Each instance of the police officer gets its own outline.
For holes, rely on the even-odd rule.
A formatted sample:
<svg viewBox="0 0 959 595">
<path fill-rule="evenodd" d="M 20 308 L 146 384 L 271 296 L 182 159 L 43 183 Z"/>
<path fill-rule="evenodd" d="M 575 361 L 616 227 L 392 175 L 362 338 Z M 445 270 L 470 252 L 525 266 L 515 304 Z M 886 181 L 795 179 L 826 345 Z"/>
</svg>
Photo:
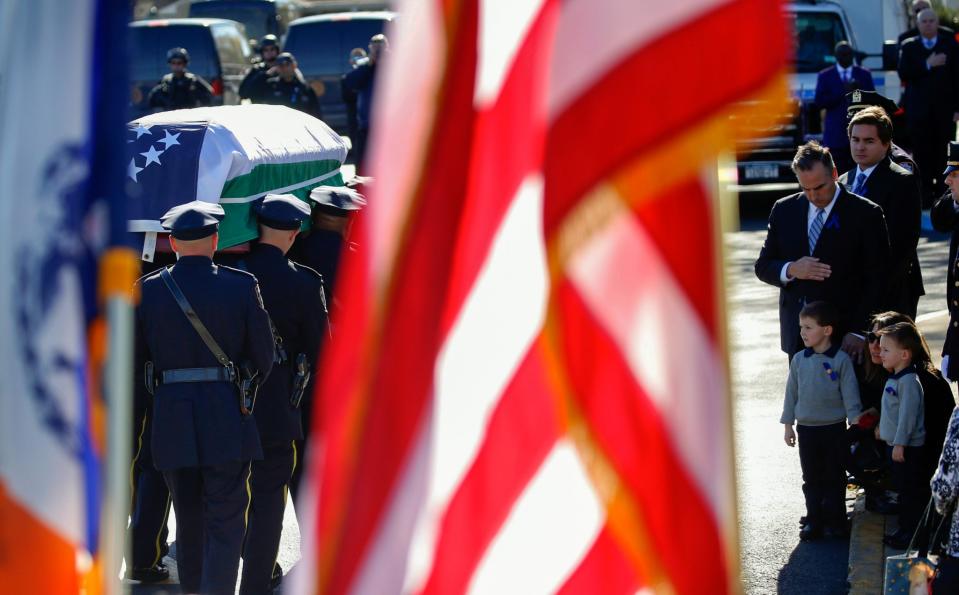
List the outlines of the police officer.
<svg viewBox="0 0 959 595">
<path fill-rule="evenodd" d="M 308 386 L 321 344 L 328 332 L 322 278 L 313 270 L 290 261 L 286 255 L 311 211 L 305 202 L 289 194 L 269 194 L 256 208 L 259 227 L 259 241 L 238 265 L 256 276 L 259 281 L 265 306 L 273 322 L 278 344 L 277 359 L 272 372 L 260 390 L 258 406 L 254 414 L 264 451 L 264 460 L 254 462 L 251 482 L 252 494 L 248 530 L 243 553 L 243 566 L 240 592 L 247 595 L 269 593 L 275 584 L 271 584 L 281 537 L 283 518 L 291 475 L 299 457 L 294 442 L 303 438 L 300 403 L 310 398 Z"/>
<path fill-rule="evenodd" d="M 334 285 L 343 247 L 348 235 L 352 215 L 362 209 L 366 204 L 365 198 L 353 188 L 345 187 L 319 186 L 311 192 L 310 199 L 313 204 L 311 230 L 298 239 L 293 258 L 318 271 L 323 277 L 327 298 L 334 299 Z"/>
<path fill-rule="evenodd" d="M 385 35 L 377 34 L 370 39 L 368 61 L 358 66 L 344 76 L 342 83 L 346 92 L 357 94 L 357 137 L 352 139 L 357 173 L 366 174 L 364 165 L 372 113 L 378 66 L 389 52 L 389 43 Z"/>
<path fill-rule="evenodd" d="M 186 70 L 190 55 L 185 48 L 176 47 L 167 51 L 167 59 L 171 72 L 163 76 L 159 83 L 151 90 L 148 99 L 148 105 L 155 111 L 164 111 L 212 105 L 213 95 L 212 89 L 206 80 Z"/>
<path fill-rule="evenodd" d="M 276 75 L 268 77 L 252 99 L 253 103 L 261 103 L 287 106 L 320 118 L 319 102 L 313 89 L 297 76 L 296 62 L 292 54 L 285 52 L 278 55 L 274 64 Z"/>
<path fill-rule="evenodd" d="M 253 406 L 251 385 L 270 372 L 274 355 L 274 340 L 255 278 L 250 274 L 213 264 L 219 223 L 225 214 L 219 205 L 195 201 L 169 210 L 160 223 L 171 232 L 171 244 L 179 259 L 176 264 L 140 279 L 141 304 L 136 313 L 136 370 L 154 395 L 152 444 L 155 466 L 161 471 L 172 495 L 177 519 L 178 572 L 184 593 L 234 593 L 249 501 L 250 460 L 263 456 L 255 423 L 249 413 Z"/>
<path fill-rule="evenodd" d="M 947 280 L 947 303 L 950 314 L 950 320 L 942 353 L 942 371 L 949 381 L 959 381 L 959 263 L 957 259 L 959 251 L 959 142 L 948 143 L 947 167 L 943 173 L 948 190 L 933 206 L 930 214 L 933 227 L 938 231 L 952 233 L 951 239 Z"/>
<path fill-rule="evenodd" d="M 325 294 L 328 300 L 335 301 L 334 290 L 337 271 L 344 247 L 355 249 L 349 241 L 349 227 L 352 216 L 365 206 L 366 202 L 363 196 L 353 188 L 320 186 L 311 191 L 310 199 L 313 204 L 312 213 L 312 228 L 310 232 L 299 237 L 293 252 L 293 259 L 319 272 L 324 282 Z M 297 443 L 298 452 L 305 453 L 308 449 L 311 426 L 309 422 L 312 418 L 312 401 L 306 399 L 302 406 L 302 417 L 306 422 L 303 429 L 303 439 Z M 297 466 L 294 470 L 290 488 L 296 502 L 303 470 L 303 466 Z"/>
<path fill-rule="evenodd" d="M 254 65 L 241 83 L 238 93 L 241 99 L 251 99 L 259 94 L 259 87 L 265 83 L 269 69 L 273 67 L 280 50 L 277 37 L 272 34 L 267 34 L 260 40 L 258 48 L 261 55 L 261 61 Z"/>
</svg>

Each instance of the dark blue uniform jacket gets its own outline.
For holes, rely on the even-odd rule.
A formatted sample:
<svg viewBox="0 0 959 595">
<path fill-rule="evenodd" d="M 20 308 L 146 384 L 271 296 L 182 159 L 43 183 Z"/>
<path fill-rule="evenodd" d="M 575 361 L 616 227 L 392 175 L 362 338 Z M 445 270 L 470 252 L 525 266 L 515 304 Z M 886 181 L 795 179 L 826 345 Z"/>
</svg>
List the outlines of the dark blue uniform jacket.
<svg viewBox="0 0 959 595">
<path fill-rule="evenodd" d="M 161 385 L 155 391 L 152 443 L 155 467 L 160 470 L 218 465 L 233 461 L 245 461 L 262 456 L 254 419 L 241 415 L 237 387 L 228 381 Z M 205 326 L 229 358 L 237 365 L 246 362 L 264 375 L 269 373 L 273 360 L 274 344 L 268 316 L 262 304 L 255 278 L 248 273 L 213 264 L 209 258 L 198 256 L 181 257 L 170 273 Z M 141 303 L 136 316 L 136 360 L 137 382 L 142 382 L 144 362 L 153 361 L 157 372 L 174 369 L 220 366 L 179 307 L 157 272 L 141 279 Z"/>
<path fill-rule="evenodd" d="M 288 356 L 288 361 L 275 365 L 265 384 L 261 387 L 254 413 L 262 442 L 270 443 L 303 439 L 300 409 L 292 407 L 290 400 L 293 386 L 294 366 L 297 354 L 304 353 L 311 366 L 315 365 L 320 347 L 327 332 L 327 319 L 323 296 L 323 279 L 316 271 L 288 260 L 279 248 L 268 244 L 257 244 L 243 261 L 244 268 L 254 275 L 259 281 L 264 303 Z M 302 400 L 306 402 L 312 397 L 309 386 Z"/>
</svg>

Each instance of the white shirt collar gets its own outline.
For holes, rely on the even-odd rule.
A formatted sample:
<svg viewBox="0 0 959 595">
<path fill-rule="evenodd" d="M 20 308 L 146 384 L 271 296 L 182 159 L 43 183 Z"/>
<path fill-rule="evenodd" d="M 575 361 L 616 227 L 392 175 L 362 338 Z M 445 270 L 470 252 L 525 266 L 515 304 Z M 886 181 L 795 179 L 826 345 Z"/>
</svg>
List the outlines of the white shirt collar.
<svg viewBox="0 0 959 595">
<path fill-rule="evenodd" d="M 880 163 L 879 161 L 871 166 L 864 170 L 862 170 L 857 164 L 856 170 L 856 174 L 851 182 L 855 183 L 855 178 L 857 178 L 859 173 L 864 173 L 867 179 Z"/>
<path fill-rule="evenodd" d="M 835 205 L 837 199 L 841 191 L 841 186 L 837 181 L 836 185 L 836 189 L 833 197 L 829 204 L 824 209 L 824 220 L 828 220 L 830 214 L 832 209 Z M 808 204 L 807 227 L 811 224 L 816 215 L 817 207 L 807 199 Z"/>
<path fill-rule="evenodd" d="M 836 68 L 840 75 L 844 75 L 851 76 L 852 72 L 852 65 L 846 68 L 841 67 L 839 64 L 836 64 Z"/>
</svg>

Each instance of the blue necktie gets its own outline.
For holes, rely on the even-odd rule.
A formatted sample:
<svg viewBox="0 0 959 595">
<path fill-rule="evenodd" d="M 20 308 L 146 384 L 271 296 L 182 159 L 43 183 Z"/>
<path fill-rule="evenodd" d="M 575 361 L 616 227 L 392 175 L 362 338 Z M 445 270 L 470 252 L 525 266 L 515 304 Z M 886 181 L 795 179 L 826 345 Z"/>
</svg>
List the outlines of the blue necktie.
<svg viewBox="0 0 959 595">
<path fill-rule="evenodd" d="M 815 218 L 810 226 L 808 235 L 809 245 L 809 254 L 812 255 L 824 224 L 825 214 L 825 210 L 821 208 L 818 208 Z"/>
<path fill-rule="evenodd" d="M 856 177 L 854 185 L 852 191 L 853 194 L 861 195 L 864 189 L 864 185 L 867 178 L 866 174 L 860 171 Z"/>
</svg>

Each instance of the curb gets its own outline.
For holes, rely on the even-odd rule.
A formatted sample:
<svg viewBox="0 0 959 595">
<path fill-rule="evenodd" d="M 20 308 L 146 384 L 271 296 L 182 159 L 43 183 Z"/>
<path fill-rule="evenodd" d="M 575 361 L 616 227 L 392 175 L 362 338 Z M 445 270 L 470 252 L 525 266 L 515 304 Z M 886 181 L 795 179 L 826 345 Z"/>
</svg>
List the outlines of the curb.
<svg viewBox="0 0 959 595">
<path fill-rule="evenodd" d="M 848 593 L 852 595 L 874 595 L 882 593 L 884 585 L 885 547 L 882 541 L 885 529 L 885 516 L 865 511 L 865 497 L 862 490 L 858 490 L 856 500 L 853 507 L 852 520 L 849 548 Z"/>
</svg>

